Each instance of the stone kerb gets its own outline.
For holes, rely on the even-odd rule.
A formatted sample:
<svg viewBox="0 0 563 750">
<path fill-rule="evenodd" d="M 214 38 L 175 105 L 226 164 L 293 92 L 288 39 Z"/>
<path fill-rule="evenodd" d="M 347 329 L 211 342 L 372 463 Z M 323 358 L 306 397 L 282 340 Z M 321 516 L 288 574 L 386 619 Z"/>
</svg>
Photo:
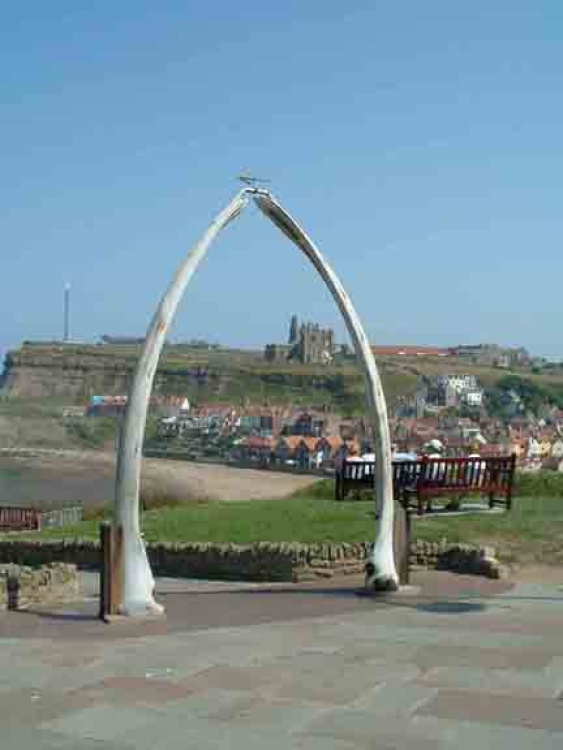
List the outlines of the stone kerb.
<svg viewBox="0 0 563 750">
<path fill-rule="evenodd" d="M 338 575 L 362 574 L 370 547 L 369 543 L 330 543 L 310 545 L 291 543 L 262 543 L 244 546 L 228 544 L 192 543 L 163 543 L 147 544 L 147 550 L 153 571 L 158 575 L 226 580 L 295 582 L 334 577 Z M 409 559 L 411 569 L 440 569 L 499 578 L 504 574 L 493 548 L 448 543 L 445 539 L 436 543 L 418 540 L 411 545 Z M 100 558 L 99 542 L 92 540 L 20 540 L 12 539 L 0 541 L 0 563 L 16 563 L 35 567 L 56 562 L 72 563 L 80 567 L 98 567 Z"/>
</svg>

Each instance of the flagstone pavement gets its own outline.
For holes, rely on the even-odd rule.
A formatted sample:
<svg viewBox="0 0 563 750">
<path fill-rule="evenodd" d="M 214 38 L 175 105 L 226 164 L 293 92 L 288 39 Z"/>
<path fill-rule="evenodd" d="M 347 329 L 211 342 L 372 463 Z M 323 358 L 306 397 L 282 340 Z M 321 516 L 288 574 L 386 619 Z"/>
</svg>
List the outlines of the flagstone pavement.
<svg viewBox="0 0 563 750">
<path fill-rule="evenodd" d="M 139 622 L 122 621 L 107 625 L 96 620 L 96 575 L 84 574 L 85 600 L 60 609 L 0 613 L 0 748 L 44 750 L 158 750 L 225 748 L 236 750 L 295 748 L 299 750 L 367 748 L 381 749 L 532 750 L 563 748 L 563 576 L 546 584 L 493 582 L 473 577 L 435 572 L 415 575 L 411 589 L 382 599 L 358 595 L 358 580 L 348 579 L 312 585 L 267 585 L 158 580 L 157 592 L 167 611 L 167 617 Z"/>
</svg>

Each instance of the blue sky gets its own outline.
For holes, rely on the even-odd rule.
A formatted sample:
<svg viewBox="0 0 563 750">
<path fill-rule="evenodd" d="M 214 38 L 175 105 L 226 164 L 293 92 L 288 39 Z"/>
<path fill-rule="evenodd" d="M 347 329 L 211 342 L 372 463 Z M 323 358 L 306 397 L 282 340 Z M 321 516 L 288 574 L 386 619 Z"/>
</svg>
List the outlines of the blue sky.
<svg viewBox="0 0 563 750">
<path fill-rule="evenodd" d="M 538 355 L 563 355 L 561 340 L 563 101 L 561 93 L 563 6 L 559 1 L 500 0 L 470 3 L 435 0 L 334 2 L 330 0 L 269 2 L 100 0 L 94 3 L 25 1 L 3 5 L 0 14 L 0 259 L 0 352 L 22 340 L 62 336 L 63 284 L 72 284 L 72 335 L 89 341 L 104 333 L 141 335 L 176 266 L 211 218 L 238 188 L 234 178 L 244 168 L 272 179 L 272 189 L 304 225 L 340 274 L 374 342 L 436 344 L 486 341 L 525 346 Z M 285 337 L 290 313 L 335 326 L 339 340 L 346 338 L 333 303 L 297 250 L 252 208 L 222 235 L 199 270 L 178 313 L 171 338 L 202 338 L 234 345 L 259 346 Z"/>
</svg>

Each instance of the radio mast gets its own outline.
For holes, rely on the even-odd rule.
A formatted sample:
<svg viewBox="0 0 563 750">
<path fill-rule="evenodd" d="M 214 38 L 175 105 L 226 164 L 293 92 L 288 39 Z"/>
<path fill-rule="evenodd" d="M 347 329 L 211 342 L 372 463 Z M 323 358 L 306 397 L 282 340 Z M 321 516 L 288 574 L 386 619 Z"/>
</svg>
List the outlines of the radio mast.
<svg viewBox="0 0 563 750">
<path fill-rule="evenodd" d="M 68 343 L 70 332 L 70 292 L 71 288 L 69 283 L 66 283 L 64 289 L 64 330 L 63 341 Z"/>
</svg>

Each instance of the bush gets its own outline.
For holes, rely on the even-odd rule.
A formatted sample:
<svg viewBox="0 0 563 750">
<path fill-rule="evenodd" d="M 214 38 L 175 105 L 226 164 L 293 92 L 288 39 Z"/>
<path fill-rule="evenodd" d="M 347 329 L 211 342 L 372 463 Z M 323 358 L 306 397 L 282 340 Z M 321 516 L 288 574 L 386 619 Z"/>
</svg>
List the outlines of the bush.
<svg viewBox="0 0 563 750">
<path fill-rule="evenodd" d="M 101 448 L 109 443 L 113 445 L 115 443 L 119 428 L 120 423 L 118 419 L 110 417 L 85 417 L 74 419 L 66 424 L 67 433 L 74 441 L 83 446 L 89 448 Z"/>
<path fill-rule="evenodd" d="M 83 511 L 82 516 L 84 521 L 90 521 L 94 520 L 101 521 L 101 520 L 111 518 L 113 514 L 113 504 L 107 503 L 109 504 L 99 504 L 83 506 Z"/>
<path fill-rule="evenodd" d="M 296 491 L 292 495 L 292 497 L 297 498 L 301 497 L 305 498 L 334 500 L 334 479 L 322 479 Z"/>
</svg>

